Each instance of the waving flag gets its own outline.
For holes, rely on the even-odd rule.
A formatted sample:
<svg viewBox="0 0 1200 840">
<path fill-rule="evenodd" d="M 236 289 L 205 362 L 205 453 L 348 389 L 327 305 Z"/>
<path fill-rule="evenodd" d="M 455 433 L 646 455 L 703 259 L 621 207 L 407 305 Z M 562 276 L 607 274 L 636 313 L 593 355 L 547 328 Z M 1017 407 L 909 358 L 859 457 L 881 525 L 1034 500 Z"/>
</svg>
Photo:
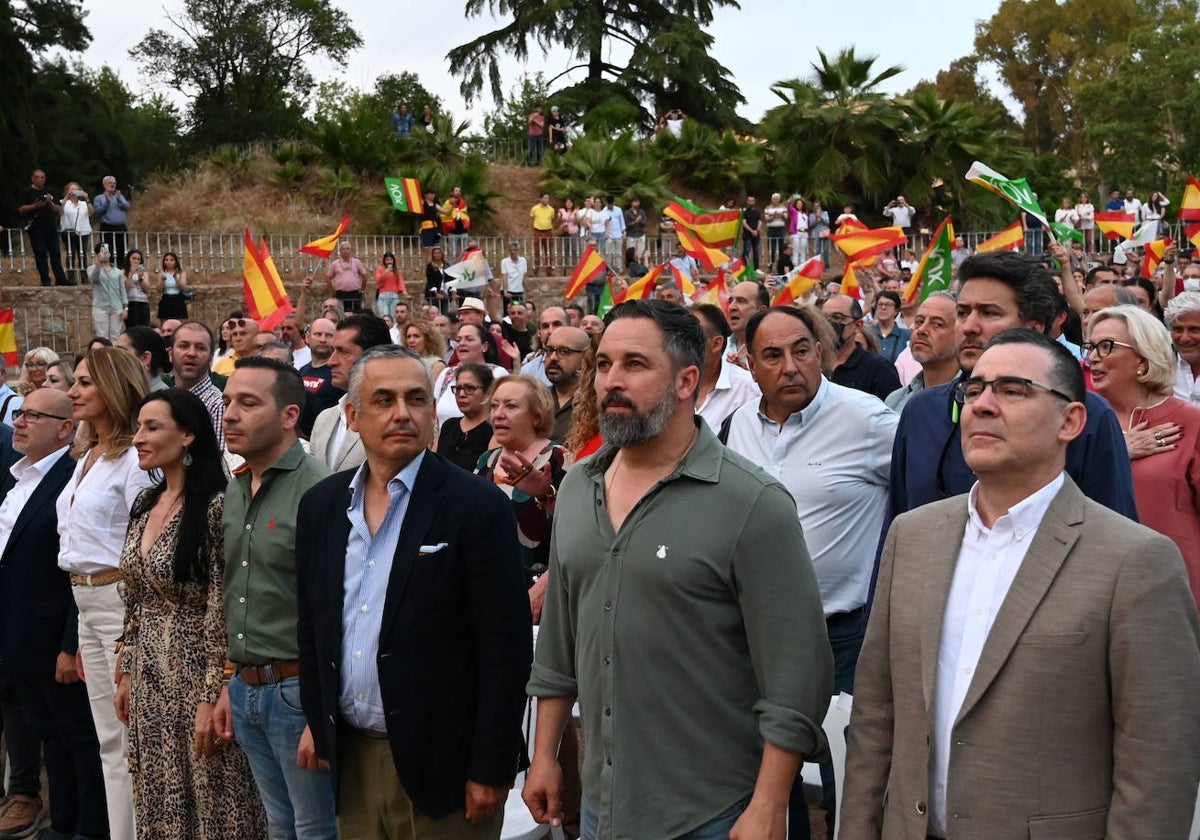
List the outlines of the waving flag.
<svg viewBox="0 0 1200 840">
<path fill-rule="evenodd" d="M 1026 179 L 1009 179 L 976 160 L 965 175 L 966 179 L 1004 198 L 1022 210 L 1039 219 L 1048 227 L 1049 221 L 1035 194 Z"/>
<path fill-rule="evenodd" d="M 7 367 L 15 367 L 19 360 L 15 338 L 14 321 L 14 309 L 2 309 L 0 313 L 0 355 Z"/>
<path fill-rule="evenodd" d="M 580 258 L 568 282 L 565 292 L 565 299 L 569 300 L 575 297 L 588 283 L 604 274 L 608 268 L 607 264 L 595 249 L 594 244 L 589 243 Z"/>
<path fill-rule="evenodd" d="M 690 296 L 696 293 L 696 286 L 690 277 L 672 262 L 670 265 L 670 270 L 675 283 L 686 296 Z"/>
<path fill-rule="evenodd" d="M 824 271 L 824 264 L 819 257 L 813 257 L 795 268 L 785 276 L 785 282 L 783 286 L 770 303 L 771 307 L 790 305 L 800 301 L 802 297 L 821 281 Z"/>
<path fill-rule="evenodd" d="M 1188 180 L 1179 209 L 1179 219 L 1185 221 L 1200 221 L 1200 182 L 1190 175 Z"/>
<path fill-rule="evenodd" d="M 933 292 L 948 290 L 953 282 L 954 271 L 952 256 L 954 233 L 951 218 L 947 217 L 939 225 L 932 235 L 930 243 L 912 276 L 907 288 L 903 292 L 903 300 L 909 304 L 918 300 L 923 301 Z"/>
<path fill-rule="evenodd" d="M 705 210 L 686 200 L 677 197 L 664 209 L 663 214 L 694 234 L 698 240 L 709 247 L 718 249 L 736 245 L 740 236 L 742 224 L 742 210 L 733 209 Z"/>
<path fill-rule="evenodd" d="M 1063 224 L 1056 222 L 1050 222 L 1049 225 L 1059 242 L 1064 242 L 1075 241 L 1081 244 L 1084 244 L 1084 234 L 1080 231 Z"/>
<path fill-rule="evenodd" d="M 663 272 L 668 269 L 669 263 L 663 263 L 649 270 L 647 274 L 630 284 L 623 294 L 618 295 L 617 302 L 623 302 L 628 300 L 647 299 L 651 297 Z"/>
<path fill-rule="evenodd" d="M 450 266 L 444 270 L 445 274 L 453 279 L 445 283 L 445 290 L 450 291 L 475 291 L 480 290 L 487 284 L 489 268 L 483 251 L 479 248 L 469 248 L 462 253 L 460 261 Z"/>
<path fill-rule="evenodd" d="M 324 259 L 330 257 L 337 247 L 338 241 L 348 227 L 350 218 L 347 214 L 342 219 L 337 230 L 331 235 L 312 241 L 300 248 L 298 252 Z"/>
<path fill-rule="evenodd" d="M 385 177 L 384 182 L 393 205 L 398 212 L 423 213 L 423 203 L 419 180 L 414 178 L 397 178 Z"/>
<path fill-rule="evenodd" d="M 1133 238 L 1135 228 L 1137 224 L 1136 215 L 1119 212 L 1096 212 L 1095 217 L 1096 224 L 1109 240 L 1129 239 Z"/>
<path fill-rule="evenodd" d="M 728 315 L 729 298 L 727 280 L 728 273 L 723 270 L 718 272 L 716 278 L 697 292 L 692 298 L 693 304 L 702 304 L 706 303 L 719 306 Z"/>
<path fill-rule="evenodd" d="M 858 230 L 843 234 L 834 234 L 830 238 L 846 255 L 848 263 L 881 253 L 890 249 L 907 243 L 907 236 L 901 227 L 886 227 L 886 228 Z"/>
<path fill-rule="evenodd" d="M 247 228 L 244 235 L 244 296 L 247 309 L 263 331 L 273 331 L 294 309 L 287 295 L 282 281 L 270 255 L 265 239 L 260 241 L 260 245 L 256 248 Z"/>
<path fill-rule="evenodd" d="M 694 233 L 680 224 L 675 231 L 680 245 L 686 253 L 694 258 L 707 270 L 712 271 L 730 262 L 730 257 L 722 250 L 708 246 Z"/>
<path fill-rule="evenodd" d="M 855 217 L 848 217 L 839 226 L 836 232 L 839 234 L 844 234 L 859 231 L 863 231 L 868 230 L 868 226 Z"/>
<path fill-rule="evenodd" d="M 1144 249 L 1144 255 L 1140 271 L 1142 277 L 1152 278 L 1163 258 L 1167 247 L 1173 244 L 1172 240 L 1168 237 L 1147 243 Z"/>
<path fill-rule="evenodd" d="M 857 264 L 848 262 L 845 269 L 840 285 L 840 293 L 852 297 L 857 300 L 862 300 L 861 288 L 858 282 L 856 271 Z"/>
<path fill-rule="evenodd" d="M 979 244 L 976 248 L 976 253 L 984 253 L 1002 250 L 1019 250 L 1024 242 L 1024 235 L 1021 222 L 1017 221 L 1000 232 Z"/>
<path fill-rule="evenodd" d="M 613 290 L 611 273 L 605 284 L 595 312 L 596 316 L 602 318 L 615 306 L 615 298 Z"/>
</svg>

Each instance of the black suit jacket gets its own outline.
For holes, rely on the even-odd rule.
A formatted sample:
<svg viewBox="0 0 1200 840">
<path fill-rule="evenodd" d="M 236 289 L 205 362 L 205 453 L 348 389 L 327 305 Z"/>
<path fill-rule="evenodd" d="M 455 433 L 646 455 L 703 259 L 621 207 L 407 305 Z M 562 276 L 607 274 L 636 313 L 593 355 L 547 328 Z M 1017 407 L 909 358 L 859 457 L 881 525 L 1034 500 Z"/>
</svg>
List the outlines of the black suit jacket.
<svg viewBox="0 0 1200 840">
<path fill-rule="evenodd" d="M 510 501 L 494 487 L 431 452 L 424 453 L 396 547 L 384 605 L 377 668 L 392 755 L 400 783 L 420 813 L 435 819 L 464 808 L 466 780 L 494 786 L 511 786 L 524 751 L 521 725 L 532 658 L 531 614 L 519 556 L 515 516 Z M 346 513 L 354 469 L 333 475 L 311 488 L 301 500 L 296 531 L 301 697 L 319 755 L 336 766 L 345 561 L 350 525 Z M 440 550 L 422 553 L 420 548 L 443 545 Z"/>
<path fill-rule="evenodd" d="M 56 501 L 74 472 L 75 462 L 65 451 L 41 480 L 19 514 L 0 560 L 0 656 L 11 674 L 45 672 L 53 673 L 59 652 L 75 653 L 77 646 L 78 614 L 67 573 L 58 568 L 59 543 Z M 0 503 L 16 483 L 6 465 L 0 472 Z"/>
</svg>

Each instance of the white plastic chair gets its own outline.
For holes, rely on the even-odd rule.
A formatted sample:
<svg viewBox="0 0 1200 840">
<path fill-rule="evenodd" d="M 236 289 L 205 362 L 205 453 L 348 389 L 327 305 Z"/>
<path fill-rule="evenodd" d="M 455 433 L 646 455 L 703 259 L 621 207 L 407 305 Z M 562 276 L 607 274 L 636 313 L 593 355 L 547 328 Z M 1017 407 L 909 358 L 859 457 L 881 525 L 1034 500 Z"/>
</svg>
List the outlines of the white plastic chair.
<svg viewBox="0 0 1200 840">
<path fill-rule="evenodd" d="M 837 840 L 840 824 L 841 806 L 845 775 L 846 749 L 846 729 L 849 723 L 852 709 L 853 697 L 845 692 L 832 697 L 822 725 L 828 740 L 836 787 L 836 801 L 835 826 L 832 840 Z M 813 791 L 815 800 L 820 801 L 822 785 L 818 763 L 806 763 L 802 765 L 801 772 L 806 791 Z"/>
</svg>

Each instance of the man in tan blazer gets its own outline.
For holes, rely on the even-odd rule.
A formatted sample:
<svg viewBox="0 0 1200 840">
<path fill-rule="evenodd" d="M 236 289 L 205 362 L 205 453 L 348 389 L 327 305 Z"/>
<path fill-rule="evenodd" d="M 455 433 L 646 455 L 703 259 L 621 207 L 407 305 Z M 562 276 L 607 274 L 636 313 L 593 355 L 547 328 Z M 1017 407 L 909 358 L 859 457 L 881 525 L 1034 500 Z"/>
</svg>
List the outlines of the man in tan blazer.
<svg viewBox="0 0 1200 840">
<path fill-rule="evenodd" d="M 343 394 L 337 403 L 318 414 L 314 422 L 310 440 L 312 456 L 335 472 L 358 468 L 367 457 L 357 432 L 349 427 L 345 414 L 347 395 Z M 392 343 L 386 324 L 372 313 L 362 312 L 347 317 L 338 322 L 334 336 L 332 353 L 329 359 L 332 385 L 344 392 L 348 387 L 350 369 L 368 348 Z"/>
<path fill-rule="evenodd" d="M 969 495 L 929 504 L 897 518 L 886 538 L 878 587 L 857 672 L 840 837 L 844 840 L 949 838 L 1092 840 L 1125 838 L 1179 840 L 1187 837 L 1200 778 L 1200 629 L 1181 557 L 1171 541 L 1087 499 L 1063 472 L 1067 445 L 1086 425 L 1083 378 L 1077 361 L 1059 344 L 1031 330 L 1008 330 L 994 338 L 960 388 L 964 458 L 979 479 Z"/>
</svg>

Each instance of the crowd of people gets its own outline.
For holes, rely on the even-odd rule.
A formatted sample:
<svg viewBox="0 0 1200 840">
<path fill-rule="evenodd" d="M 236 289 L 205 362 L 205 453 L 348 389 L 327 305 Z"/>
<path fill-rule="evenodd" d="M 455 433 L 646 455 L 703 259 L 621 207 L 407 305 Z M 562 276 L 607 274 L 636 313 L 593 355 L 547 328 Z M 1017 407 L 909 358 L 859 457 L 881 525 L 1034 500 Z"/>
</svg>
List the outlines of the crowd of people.
<svg viewBox="0 0 1200 840">
<path fill-rule="evenodd" d="M 498 838 L 516 774 L 531 815 L 587 837 L 806 838 L 810 811 L 799 763 L 821 762 L 824 817 L 846 837 L 1187 836 L 1200 779 L 1200 719 L 1189 706 L 1200 683 L 1200 259 L 1171 245 L 1151 278 L 1135 278 L 1089 251 L 971 253 L 956 243 L 954 288 L 908 300 L 911 253 L 884 253 L 850 296 L 831 280 L 792 305 L 772 307 L 770 277 L 737 283 L 725 305 L 689 302 L 673 280 L 604 314 L 572 300 L 540 307 L 523 291 L 528 262 L 514 246 L 479 295 L 446 284 L 441 204 L 423 298 L 387 253 L 372 276 L 345 241 L 324 271 L 328 297 L 314 301 L 315 274 L 304 280 L 291 315 L 269 326 L 238 310 L 215 326 L 188 318 L 186 273 L 175 258 L 150 280 L 141 254 L 104 243 L 88 271 L 105 291 L 95 337 L 73 357 L 28 347 L 15 383 L 0 391 L 0 703 L 10 770 L 0 834 L 51 838 Z M 638 263 L 646 213 L 591 196 L 565 234 Z M 745 231 L 765 234 L 768 258 L 803 257 L 792 223 L 815 208 L 774 195 Z M 821 724 L 832 695 L 855 697 L 840 814 Z M 557 234 L 563 214 L 544 195 L 530 213 L 534 229 Z M 915 220 L 902 196 L 883 210 L 901 228 Z M 39 754 L 48 778 L 48 814 L 40 791 Z M 522 732 L 531 697 L 537 724 Z M 467 236 L 455 257 L 479 252 Z"/>
</svg>

